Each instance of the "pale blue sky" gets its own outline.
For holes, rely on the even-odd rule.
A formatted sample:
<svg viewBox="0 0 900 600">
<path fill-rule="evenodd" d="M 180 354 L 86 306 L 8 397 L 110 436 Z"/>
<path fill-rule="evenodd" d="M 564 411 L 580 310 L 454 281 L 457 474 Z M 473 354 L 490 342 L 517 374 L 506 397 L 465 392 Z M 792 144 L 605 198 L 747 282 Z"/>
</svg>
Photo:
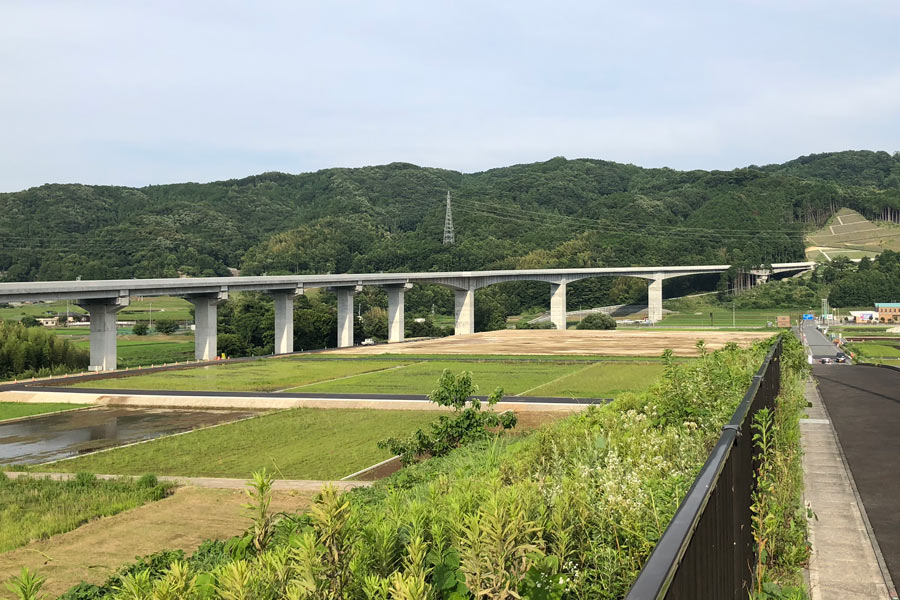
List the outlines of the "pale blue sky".
<svg viewBox="0 0 900 600">
<path fill-rule="evenodd" d="M 305 172 L 333 166 L 357 166 L 402 161 L 469 172 L 557 156 L 598 158 L 647 166 L 710 169 L 779 162 L 807 153 L 846 149 L 900 150 L 900 2 L 885 0 L 650 2 L 372 2 L 84 1 L 0 0 L 0 192 L 53 182 L 136 185 L 235 178 L 265 171 Z"/>
</svg>

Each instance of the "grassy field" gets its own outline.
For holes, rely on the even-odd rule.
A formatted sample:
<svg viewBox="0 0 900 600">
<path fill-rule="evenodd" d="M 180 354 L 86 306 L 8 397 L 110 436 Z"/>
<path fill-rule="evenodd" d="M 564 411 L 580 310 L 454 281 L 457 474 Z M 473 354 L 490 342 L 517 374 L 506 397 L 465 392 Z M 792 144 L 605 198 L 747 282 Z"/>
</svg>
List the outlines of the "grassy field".
<svg viewBox="0 0 900 600">
<path fill-rule="evenodd" d="M 117 389 L 164 389 L 194 391 L 233 391 L 401 394 L 426 394 L 433 390 L 442 371 L 448 369 L 453 372 L 470 371 L 482 394 L 488 394 L 500 386 L 507 395 L 550 395 L 551 391 L 570 390 L 566 397 L 608 397 L 619 392 L 640 389 L 650 384 L 661 372 L 661 363 L 657 361 L 611 361 L 556 359 L 469 360 L 443 357 L 438 360 L 404 356 L 348 359 L 299 358 L 264 359 L 243 363 L 235 363 L 74 384 L 80 387 Z M 584 369 L 596 365 L 595 369 Z"/>
<path fill-rule="evenodd" d="M 792 317 L 795 321 L 798 315 L 809 310 L 800 308 L 788 309 L 740 309 L 733 311 L 726 307 L 718 307 L 704 306 L 689 310 L 667 313 L 659 324 L 664 327 L 715 327 L 762 328 L 767 327 L 768 323 L 776 323 L 779 315 Z"/>
<path fill-rule="evenodd" d="M 186 361 L 194 359 L 194 339 L 192 334 L 178 334 L 174 335 L 156 335 L 144 336 L 124 335 L 117 337 L 117 363 L 119 368 L 155 365 Z M 90 340 L 86 339 L 73 340 L 76 347 L 88 349 Z"/>
<path fill-rule="evenodd" d="M 141 474 L 151 470 L 162 475 L 229 477 L 247 478 L 255 470 L 266 467 L 280 478 L 301 479 L 337 479 L 388 458 L 391 453 L 377 448 L 376 443 L 382 439 L 411 433 L 433 421 L 439 413 L 430 411 L 298 408 L 234 423 L 57 462 L 42 468 L 47 471 Z"/>
<path fill-rule="evenodd" d="M 279 359 L 263 359 L 239 363 L 231 363 L 144 375 L 140 375 L 75 384 L 79 387 L 101 387 L 113 389 L 130 389 L 204 391 L 261 391 L 270 392 L 331 379 L 349 376 L 408 364 L 409 360 L 377 360 L 355 361 L 343 360 L 325 361 L 283 358 Z"/>
<path fill-rule="evenodd" d="M 64 403 L 34 403 L 0 402 L 0 421 L 67 410 L 83 407 L 88 405 Z"/>
<path fill-rule="evenodd" d="M 900 350 L 897 346 L 873 342 L 854 342 L 846 344 L 845 348 L 856 354 L 857 358 L 866 361 L 872 361 L 878 359 L 900 359 Z"/>
<path fill-rule="evenodd" d="M 661 373 L 661 364 L 634 364 L 592 363 L 588 364 L 543 362 L 532 363 L 510 362 L 472 362 L 445 360 L 415 363 L 405 367 L 377 372 L 348 379 L 325 382 L 291 390 L 332 393 L 392 393 L 425 394 L 430 393 L 444 368 L 453 372 L 470 371 L 482 394 L 488 394 L 498 387 L 502 387 L 506 395 L 541 396 L 553 396 L 565 389 L 572 392 L 558 395 L 569 397 L 608 397 L 617 392 L 644 388 Z"/>
<path fill-rule="evenodd" d="M 164 319 L 179 321 L 194 321 L 189 310 L 193 307 L 187 300 L 177 297 L 163 296 L 159 297 L 149 297 L 141 299 L 132 298 L 130 305 L 121 310 L 117 318 L 126 321 L 143 321 L 147 322 L 151 320 Z"/>
<path fill-rule="evenodd" d="M 23 316 L 43 317 L 54 316 L 67 313 L 67 302 L 64 300 L 51 302 L 43 302 L 23 304 L 19 306 L 11 306 L 0 308 L 0 319 L 9 320 L 21 320 Z M 88 313 L 72 302 L 68 302 L 68 313 L 72 315 L 80 315 Z"/>
<path fill-rule="evenodd" d="M 614 397 L 622 392 L 642 390 L 662 375 L 664 367 L 661 363 L 639 364 L 627 364 L 595 363 L 531 390 L 528 395 L 556 397 Z"/>
<path fill-rule="evenodd" d="M 139 299 L 133 298 L 129 306 L 121 310 L 117 316 L 118 320 L 128 321 L 132 320 L 143 321 L 155 320 L 160 318 L 178 321 L 193 321 L 190 312 L 191 304 L 183 298 L 163 296 L 158 297 Z M 60 301 L 31 303 L 5 308 L 0 308 L 0 319 L 20 320 L 24 316 L 28 315 L 36 317 L 53 316 L 60 314 L 80 315 L 88 313 L 73 302 Z"/>
<path fill-rule="evenodd" d="M 0 552 L 5 552 L 34 540 L 69 531 L 88 521 L 99 517 L 112 515 L 161 498 L 166 494 L 168 487 L 156 483 L 155 478 L 147 477 L 136 481 L 129 479 L 102 481 L 84 473 L 69 481 L 54 481 L 46 478 L 26 477 L 11 479 L 0 473 Z"/>
</svg>

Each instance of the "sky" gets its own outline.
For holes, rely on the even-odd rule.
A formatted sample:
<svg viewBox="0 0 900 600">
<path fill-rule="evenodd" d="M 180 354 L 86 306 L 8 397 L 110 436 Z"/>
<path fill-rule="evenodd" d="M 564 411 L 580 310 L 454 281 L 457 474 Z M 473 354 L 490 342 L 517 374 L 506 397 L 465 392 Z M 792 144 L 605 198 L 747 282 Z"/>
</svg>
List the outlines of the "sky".
<svg viewBox="0 0 900 600">
<path fill-rule="evenodd" d="M 596 158 L 645 166 L 684 169 L 724 169 L 781 162 L 804 154 L 851 149 L 900 151 L 900 3 L 895 0 L 566 2 L 370 1 L 98 1 L 0 0 L 0 191 L 13 191 L 48 183 L 142 185 L 236 178 L 267 171 L 299 172 L 400 162 L 471 172 L 560 156 Z"/>
</svg>

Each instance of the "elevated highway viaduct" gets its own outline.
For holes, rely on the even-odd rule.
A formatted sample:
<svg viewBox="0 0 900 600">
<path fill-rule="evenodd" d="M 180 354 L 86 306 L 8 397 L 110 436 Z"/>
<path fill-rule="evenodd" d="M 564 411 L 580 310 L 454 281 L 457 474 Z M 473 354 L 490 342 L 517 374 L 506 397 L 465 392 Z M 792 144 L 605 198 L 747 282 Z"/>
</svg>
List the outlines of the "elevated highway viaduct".
<svg viewBox="0 0 900 600">
<path fill-rule="evenodd" d="M 404 293 L 415 284 L 436 284 L 453 289 L 455 294 L 455 335 L 474 333 L 474 290 L 494 284 L 515 281 L 537 281 L 549 283 L 551 290 L 551 321 L 556 329 L 566 329 L 566 285 L 590 277 L 619 276 L 635 277 L 648 280 L 648 318 L 655 323 L 662 318 L 662 283 L 666 279 L 691 275 L 721 273 L 729 269 L 731 265 L 702 265 L 696 266 L 625 267 L 439 272 L 266 276 L 31 282 L 25 283 L 0 283 L 0 302 L 73 300 L 90 313 L 90 369 L 96 371 L 116 369 L 116 313 L 129 303 L 130 296 L 183 296 L 195 306 L 195 357 L 199 360 L 212 360 L 217 354 L 216 332 L 217 305 L 231 293 L 245 291 L 264 291 L 275 297 L 275 354 L 293 353 L 293 300 L 306 289 L 327 288 L 335 292 L 338 300 L 338 347 L 353 346 L 353 295 L 365 285 L 385 287 L 388 297 L 389 342 L 402 341 L 404 333 Z M 804 271 L 815 267 L 813 262 L 773 263 L 770 270 L 751 272 L 756 277 L 763 280 L 772 274 Z"/>
</svg>

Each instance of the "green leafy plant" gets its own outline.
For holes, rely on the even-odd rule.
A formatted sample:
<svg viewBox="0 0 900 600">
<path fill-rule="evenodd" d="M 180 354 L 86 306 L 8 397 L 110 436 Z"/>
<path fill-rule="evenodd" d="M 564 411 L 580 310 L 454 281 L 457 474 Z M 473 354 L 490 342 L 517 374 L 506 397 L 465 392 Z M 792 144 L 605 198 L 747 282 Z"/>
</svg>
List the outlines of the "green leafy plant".
<svg viewBox="0 0 900 600">
<path fill-rule="evenodd" d="M 7 589 L 14 594 L 17 600 L 41 600 L 45 597 L 39 593 L 46 579 L 31 571 L 26 567 L 22 567 L 19 575 L 6 584 Z"/>
<path fill-rule="evenodd" d="M 246 492 L 250 501 L 243 506 L 251 513 L 252 524 L 245 537 L 249 538 L 249 545 L 256 552 L 261 552 L 266 549 L 275 532 L 277 524 L 281 517 L 281 514 L 271 514 L 270 509 L 274 476 L 264 469 L 254 472 Z"/>
<path fill-rule="evenodd" d="M 432 424 L 429 432 L 420 429 L 406 439 L 390 438 L 379 442 L 378 446 L 399 455 L 403 464 L 407 465 L 424 458 L 444 455 L 462 445 L 491 437 L 490 428 L 510 429 L 516 426 L 517 416 L 510 410 L 498 415 L 492 408 L 502 399 L 503 391 L 499 387 L 487 398 L 487 409 L 482 409 L 482 402 L 474 396 L 478 391 L 470 372 L 465 371 L 456 375 L 445 369 L 438 381 L 438 387 L 429 394 L 428 399 L 437 405 L 450 408 L 453 412 L 450 416 L 442 415 Z"/>
</svg>

